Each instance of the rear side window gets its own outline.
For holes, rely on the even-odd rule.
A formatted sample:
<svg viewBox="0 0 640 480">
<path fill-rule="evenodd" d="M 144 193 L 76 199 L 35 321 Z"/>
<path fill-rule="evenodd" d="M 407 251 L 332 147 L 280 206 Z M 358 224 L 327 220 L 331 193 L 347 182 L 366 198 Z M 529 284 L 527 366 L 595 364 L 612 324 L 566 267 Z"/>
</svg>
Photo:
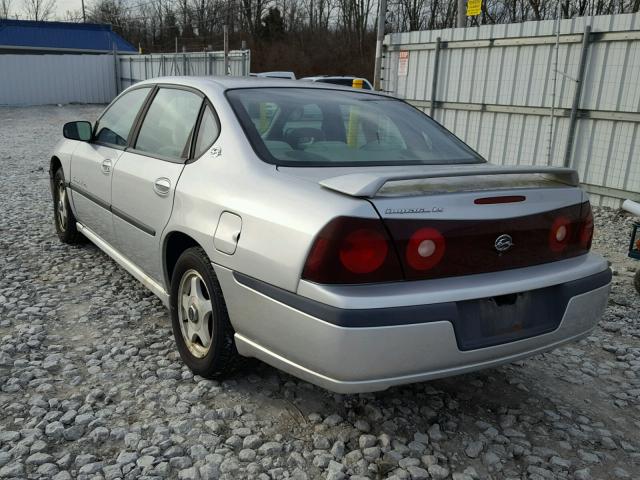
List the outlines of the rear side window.
<svg viewBox="0 0 640 480">
<path fill-rule="evenodd" d="M 128 137 L 136 117 L 151 88 L 140 88 L 127 92 L 111 104 L 96 125 L 96 132 L 94 140 L 97 142 L 115 146 L 123 147 L 127 145 Z"/>
<path fill-rule="evenodd" d="M 174 159 L 182 159 L 187 157 L 189 141 L 197 119 L 202 101 L 201 96 L 189 91 L 171 88 L 161 88 L 157 93 L 146 114 L 140 129 L 134 149 L 156 156 Z"/>
<path fill-rule="evenodd" d="M 215 116 L 210 106 L 206 104 L 197 137 L 194 157 L 197 158 L 201 156 L 213 143 L 217 139 L 219 132 L 219 127 Z"/>
</svg>

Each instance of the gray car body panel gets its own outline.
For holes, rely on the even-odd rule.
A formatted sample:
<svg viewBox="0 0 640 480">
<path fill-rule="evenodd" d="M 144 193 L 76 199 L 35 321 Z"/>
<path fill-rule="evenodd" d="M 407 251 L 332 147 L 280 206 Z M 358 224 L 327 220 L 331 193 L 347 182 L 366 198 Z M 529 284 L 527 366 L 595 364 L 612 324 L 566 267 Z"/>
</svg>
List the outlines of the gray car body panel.
<svg viewBox="0 0 640 480">
<path fill-rule="evenodd" d="M 300 279 L 304 264 L 317 232 L 337 216 L 372 218 L 400 215 L 404 218 L 464 219 L 475 218 L 511 218 L 584 202 L 587 197 L 583 190 L 560 181 L 576 174 L 569 170 L 508 169 L 508 173 L 528 176 L 516 187 L 497 187 L 480 174 L 488 168 L 499 173 L 500 167 L 483 164 L 461 166 L 285 168 L 263 162 L 255 153 L 225 95 L 227 89 L 261 87 L 314 88 L 328 90 L 345 88 L 323 84 L 267 79 L 169 77 L 137 83 L 180 85 L 200 91 L 212 104 L 221 122 L 220 136 L 202 156 L 183 165 L 160 163 L 158 169 L 149 168 L 148 177 L 138 183 L 146 192 L 136 196 L 131 177 L 126 185 L 112 185 L 111 192 L 118 192 L 118 208 L 123 210 L 133 202 L 140 202 L 131 210 L 154 220 L 152 238 L 128 224 L 108 240 L 98 233 L 103 226 L 93 225 L 79 214 L 80 230 L 168 304 L 170 281 L 164 259 L 166 244 L 174 233 L 188 235 L 206 251 L 218 275 L 241 353 L 257 357 L 308 380 L 338 391 L 378 390 L 399 383 L 436 377 L 500 363 L 541 351 L 584 334 L 598 320 L 607 289 L 598 289 L 593 299 L 577 299 L 556 332 L 488 349 L 483 353 L 445 356 L 430 367 L 415 349 L 415 335 L 443 336 L 437 355 L 443 355 L 453 334 L 447 325 L 416 325 L 369 332 L 342 330 L 283 305 L 234 281 L 233 272 L 238 272 L 301 296 L 340 308 L 385 308 L 488 297 L 513 292 L 521 292 L 582 278 L 608 268 L 603 258 L 594 254 L 528 268 L 446 279 L 356 286 L 320 285 Z M 366 355 L 368 341 L 372 352 L 384 345 L 386 335 L 395 346 L 407 345 L 407 352 L 413 352 L 416 365 L 406 368 L 409 357 L 395 363 L 388 353 L 379 353 L 390 369 L 373 368 L 368 372 L 345 365 L 357 355 Z M 426 178 L 394 190 L 392 182 L 448 169 L 455 178 L 455 169 L 478 171 L 478 177 L 469 177 L 469 192 L 440 178 Z M 495 191 L 527 195 L 527 202 L 469 207 L 469 199 Z M 335 343 L 351 350 L 334 360 L 342 362 L 345 374 L 341 376 L 329 359 L 310 348 L 306 359 L 303 354 L 308 343 Z M 61 140 L 53 153 L 60 159 L 67 179 L 74 177 L 73 153 L 80 142 Z M 171 177 L 171 194 L 163 203 L 150 192 L 156 176 Z M 353 175 L 366 175 L 365 183 L 354 182 Z M 587 319 L 577 319 L 578 313 L 590 308 Z M 122 224 L 124 218 L 113 216 L 112 225 Z M 116 162 L 114 180 L 119 178 Z M 72 201 L 79 194 L 71 190 Z"/>
</svg>

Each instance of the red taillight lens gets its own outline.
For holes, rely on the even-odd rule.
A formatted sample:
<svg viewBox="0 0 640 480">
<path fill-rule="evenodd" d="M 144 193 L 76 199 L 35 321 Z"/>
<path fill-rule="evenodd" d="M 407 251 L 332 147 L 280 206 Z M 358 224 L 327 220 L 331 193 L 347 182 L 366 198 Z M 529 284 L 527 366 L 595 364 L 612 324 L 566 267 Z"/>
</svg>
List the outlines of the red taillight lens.
<svg viewBox="0 0 640 480">
<path fill-rule="evenodd" d="M 305 263 L 302 278 L 319 283 L 332 284 L 365 283 L 403 280 L 402 271 L 397 256 L 381 220 L 373 219 L 346 217 L 338 217 L 323 228 L 316 238 Z"/>
<path fill-rule="evenodd" d="M 410 237 L 406 247 L 405 256 L 408 265 L 415 270 L 422 271 L 428 270 L 436 266 L 443 258 L 445 251 L 445 240 L 442 234 L 434 228 L 420 228 Z"/>
<path fill-rule="evenodd" d="M 593 216 L 590 207 L 588 207 L 589 209 L 586 217 L 583 221 L 581 225 L 580 234 L 580 240 L 579 238 L 581 248 L 588 250 L 592 247 L 591 246 L 594 230 L 594 225 Z"/>
<path fill-rule="evenodd" d="M 569 219 L 565 217 L 558 217 L 554 222 L 549 233 L 549 246 L 552 251 L 558 253 L 562 252 L 569 244 L 572 232 L 572 225 Z"/>
<path fill-rule="evenodd" d="M 380 268 L 386 259 L 389 249 L 387 239 L 379 231 L 371 229 L 358 229 L 348 234 L 340 246 L 339 254 L 342 265 L 348 270 L 357 274 L 368 274 Z"/>
</svg>

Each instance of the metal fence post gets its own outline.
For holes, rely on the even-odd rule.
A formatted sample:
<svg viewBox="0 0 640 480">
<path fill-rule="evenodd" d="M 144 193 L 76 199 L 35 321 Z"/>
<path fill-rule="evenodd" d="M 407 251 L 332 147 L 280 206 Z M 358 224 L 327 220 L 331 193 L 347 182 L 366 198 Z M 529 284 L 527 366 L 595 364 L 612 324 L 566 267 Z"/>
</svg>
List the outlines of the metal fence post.
<svg viewBox="0 0 640 480">
<path fill-rule="evenodd" d="M 229 70 L 228 72 L 229 66 L 229 40 L 228 27 L 227 25 L 223 25 L 223 30 L 224 52 L 224 74 L 225 76 L 229 74 Z"/>
<path fill-rule="evenodd" d="M 573 146 L 577 123 L 577 113 L 581 99 L 582 89 L 590 41 L 591 25 L 586 25 L 583 35 L 582 46 L 578 73 L 570 116 L 569 126 L 565 151 L 564 154 L 564 166 L 568 168 L 571 164 L 571 159 Z"/>
<path fill-rule="evenodd" d="M 132 58 L 131 56 L 128 57 L 129 61 L 129 86 L 133 85 L 134 83 L 133 79 Z"/>
<path fill-rule="evenodd" d="M 439 64 L 439 60 L 441 47 L 441 37 L 437 37 L 436 42 L 434 53 L 434 63 L 432 79 L 431 94 L 430 115 L 432 118 L 434 117 L 437 98 L 436 93 L 438 81 Z"/>
<path fill-rule="evenodd" d="M 374 73 L 374 90 L 381 90 L 381 74 L 382 68 L 383 46 L 386 21 L 387 0 L 379 0 L 379 7 L 377 29 L 377 34 L 375 58 Z"/>
<path fill-rule="evenodd" d="M 114 68 L 115 91 L 116 97 L 120 92 L 121 91 L 120 84 L 120 80 L 119 65 L 120 61 L 115 47 L 115 45 L 113 50 Z"/>
</svg>

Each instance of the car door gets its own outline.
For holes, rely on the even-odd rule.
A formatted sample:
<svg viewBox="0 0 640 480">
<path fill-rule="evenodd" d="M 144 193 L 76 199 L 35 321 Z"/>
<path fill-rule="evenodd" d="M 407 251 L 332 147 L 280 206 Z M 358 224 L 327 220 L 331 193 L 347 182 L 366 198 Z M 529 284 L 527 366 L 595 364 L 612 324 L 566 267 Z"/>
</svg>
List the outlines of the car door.
<svg viewBox="0 0 640 480">
<path fill-rule="evenodd" d="M 112 244 L 114 240 L 111 207 L 111 189 L 112 171 L 123 153 L 136 118 L 151 88 L 147 87 L 128 91 L 113 102 L 97 121 L 91 142 L 81 142 L 73 153 L 70 175 L 70 185 L 73 202 L 78 220 L 108 243 Z"/>
<path fill-rule="evenodd" d="M 194 133 L 203 103 L 203 97 L 198 91 L 170 86 L 161 86 L 157 90 L 153 99 L 149 104 L 139 125 L 132 147 L 123 153 L 114 169 L 112 185 L 112 207 L 114 228 L 116 235 L 117 248 L 136 265 L 152 278 L 159 282 L 163 281 L 160 250 L 160 236 L 171 215 L 175 188 L 183 168 L 191 153 Z"/>
</svg>

